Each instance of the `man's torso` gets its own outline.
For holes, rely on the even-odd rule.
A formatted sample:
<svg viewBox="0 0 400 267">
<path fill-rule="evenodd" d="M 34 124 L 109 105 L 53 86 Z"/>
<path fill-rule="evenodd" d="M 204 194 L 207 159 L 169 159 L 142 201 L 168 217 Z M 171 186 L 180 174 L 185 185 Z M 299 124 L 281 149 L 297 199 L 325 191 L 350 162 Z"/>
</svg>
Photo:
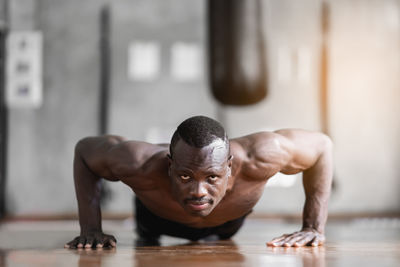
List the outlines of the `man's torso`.
<svg viewBox="0 0 400 267">
<path fill-rule="evenodd" d="M 231 147 L 231 152 L 234 157 L 232 168 L 232 175 L 228 184 L 228 189 L 224 197 L 221 201 L 209 215 L 205 217 L 194 216 L 187 213 L 174 198 L 171 192 L 171 187 L 170 178 L 168 174 L 167 148 L 153 156 L 146 164 L 149 168 L 144 168 L 142 172 L 134 177 L 128 177 L 121 180 L 132 188 L 138 197 L 148 209 L 156 215 L 166 219 L 184 224 L 188 226 L 199 228 L 216 226 L 241 217 L 249 213 L 262 195 L 266 183 L 269 177 L 276 173 L 276 170 L 265 171 L 262 175 L 262 179 L 259 178 L 249 177 L 254 175 L 251 171 L 251 166 L 246 166 L 245 156 L 233 141 Z M 132 181 L 140 179 L 143 186 L 137 186 L 137 181 L 134 186 Z"/>
</svg>

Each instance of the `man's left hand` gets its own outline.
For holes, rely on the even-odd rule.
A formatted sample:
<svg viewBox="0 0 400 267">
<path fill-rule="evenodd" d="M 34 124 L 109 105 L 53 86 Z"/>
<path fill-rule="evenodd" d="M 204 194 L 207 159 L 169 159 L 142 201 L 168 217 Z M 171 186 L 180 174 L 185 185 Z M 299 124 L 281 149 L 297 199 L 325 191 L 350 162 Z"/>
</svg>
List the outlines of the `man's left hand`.
<svg viewBox="0 0 400 267">
<path fill-rule="evenodd" d="M 313 229 L 301 229 L 303 230 L 299 231 L 289 234 L 285 234 L 279 237 L 273 239 L 269 242 L 267 244 L 268 246 L 277 247 L 290 247 L 295 246 L 293 247 L 312 246 L 318 246 L 323 245 L 323 244 L 325 240 L 325 236 L 317 231 Z"/>
</svg>

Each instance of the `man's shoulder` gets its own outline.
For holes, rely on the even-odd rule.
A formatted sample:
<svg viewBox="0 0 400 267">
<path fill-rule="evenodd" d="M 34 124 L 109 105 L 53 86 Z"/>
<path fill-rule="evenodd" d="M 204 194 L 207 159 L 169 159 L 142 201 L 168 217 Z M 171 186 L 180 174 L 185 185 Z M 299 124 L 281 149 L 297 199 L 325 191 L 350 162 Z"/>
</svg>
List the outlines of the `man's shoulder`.
<svg viewBox="0 0 400 267">
<path fill-rule="evenodd" d="M 140 141 L 127 141 L 120 144 L 121 148 L 119 148 L 125 155 L 129 155 L 138 165 L 142 165 L 149 161 L 156 161 L 161 158 L 165 158 L 168 153 L 168 146 L 161 144 L 154 144 L 146 142 Z"/>
<path fill-rule="evenodd" d="M 282 136 L 277 132 L 265 131 L 261 131 L 263 132 L 258 132 L 243 136 L 229 140 L 235 149 L 250 152 L 261 148 L 272 149 L 277 148 L 282 140 Z"/>
<path fill-rule="evenodd" d="M 282 136 L 274 132 L 259 132 L 241 137 L 237 138 L 231 140 L 231 152 L 235 159 L 236 157 L 236 162 L 240 167 L 240 171 L 238 174 L 251 179 L 263 180 L 268 178 L 277 172 L 279 172 L 287 160 L 287 154 L 285 150 L 282 146 Z"/>
<path fill-rule="evenodd" d="M 109 154 L 110 164 L 121 176 L 122 174 L 126 175 L 130 174 L 134 176 L 137 175 L 146 169 L 146 165 L 158 166 L 157 162 L 165 161 L 168 150 L 168 146 L 149 143 L 140 141 L 127 140 L 116 145 L 110 149 Z"/>
<path fill-rule="evenodd" d="M 113 149 L 120 149 L 128 151 L 134 154 L 141 154 L 139 155 L 147 154 L 151 155 L 159 152 L 160 151 L 164 151 L 168 150 L 169 144 L 156 144 L 150 143 L 143 141 L 130 140 L 126 140 L 126 141 L 120 143 Z"/>
</svg>

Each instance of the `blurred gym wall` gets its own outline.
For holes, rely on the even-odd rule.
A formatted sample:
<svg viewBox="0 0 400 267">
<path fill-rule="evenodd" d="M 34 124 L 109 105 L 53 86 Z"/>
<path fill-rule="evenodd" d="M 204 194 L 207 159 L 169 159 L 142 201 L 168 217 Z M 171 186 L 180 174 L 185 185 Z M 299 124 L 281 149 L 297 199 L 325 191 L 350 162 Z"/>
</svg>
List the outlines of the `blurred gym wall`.
<svg viewBox="0 0 400 267">
<path fill-rule="evenodd" d="M 97 134 L 100 78 L 100 11 L 105 5 L 109 5 L 111 24 L 111 78 L 109 104 L 109 133 L 122 135 L 132 139 L 166 143 L 179 122 L 192 115 L 202 114 L 216 118 L 224 124 L 231 138 L 261 130 L 273 130 L 281 128 L 301 128 L 320 131 L 320 97 L 321 0 L 292 1 L 286 0 L 263 0 L 262 5 L 267 49 L 269 96 L 255 106 L 243 107 L 220 106 L 211 96 L 208 86 L 206 65 L 206 1 L 162 0 L 85 0 L 9 0 L 10 31 L 41 31 L 43 38 L 43 103 L 37 108 L 9 108 L 9 142 L 6 204 L 9 215 L 46 214 L 59 214 L 77 212 L 72 175 L 73 147 L 81 137 Z M 335 191 L 331 200 L 331 213 L 363 212 L 400 212 L 400 170 L 398 166 L 400 141 L 399 104 L 400 42 L 400 0 L 327 1 L 330 8 L 330 30 L 328 38 L 329 78 L 329 129 L 335 145 Z M 255 209 L 260 213 L 301 213 L 304 198 L 300 178 L 279 177 L 282 182 L 268 185 L 262 199 Z M 115 212 L 131 212 L 132 194 L 130 189 L 119 183 L 110 183 L 111 197 L 104 210 Z"/>
</svg>

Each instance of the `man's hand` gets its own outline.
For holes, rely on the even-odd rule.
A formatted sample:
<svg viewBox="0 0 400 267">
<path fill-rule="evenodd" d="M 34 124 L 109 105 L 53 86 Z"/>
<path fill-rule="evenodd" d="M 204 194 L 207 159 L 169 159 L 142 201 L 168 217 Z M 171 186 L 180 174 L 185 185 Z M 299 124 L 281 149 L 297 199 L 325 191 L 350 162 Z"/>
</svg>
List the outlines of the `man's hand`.
<svg viewBox="0 0 400 267">
<path fill-rule="evenodd" d="M 78 248 L 95 248 L 112 247 L 116 247 L 117 242 L 114 236 L 105 234 L 101 232 L 89 232 L 91 233 L 81 234 L 82 235 L 76 237 L 65 245 L 65 248 L 69 248 L 73 249 Z"/>
<path fill-rule="evenodd" d="M 323 245 L 323 244 L 325 240 L 325 236 L 317 231 L 313 229 L 302 229 L 301 231 L 295 232 L 291 234 L 285 234 L 279 237 L 273 239 L 269 242 L 267 244 L 268 246 L 277 247 L 292 247 L 292 246 L 296 247 L 307 246 L 305 245 L 312 246 L 316 246 Z"/>
<path fill-rule="evenodd" d="M 294 233 L 281 236 L 267 243 L 268 246 L 300 247 L 305 245 L 316 246 L 322 245 L 325 241 L 324 230 L 327 219 L 328 209 L 328 203 L 331 190 L 333 171 L 333 165 L 332 152 L 333 144 L 329 137 L 323 134 L 298 130 L 282 130 L 274 132 L 281 136 L 280 141 L 281 145 L 290 157 L 285 166 L 279 171 L 286 174 L 293 174 L 303 170 L 303 185 L 306 197 L 303 212 L 303 221 L 302 230 Z"/>
</svg>

